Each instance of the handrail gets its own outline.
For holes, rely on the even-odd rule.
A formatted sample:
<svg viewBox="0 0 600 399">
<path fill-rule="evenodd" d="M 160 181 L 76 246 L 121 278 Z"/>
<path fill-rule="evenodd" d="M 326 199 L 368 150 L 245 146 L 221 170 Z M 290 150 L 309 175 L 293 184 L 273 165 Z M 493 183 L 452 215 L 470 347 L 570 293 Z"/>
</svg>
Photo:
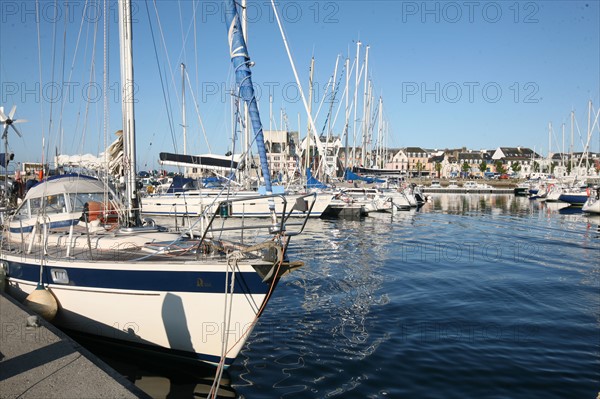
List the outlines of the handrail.
<svg viewBox="0 0 600 399">
<path fill-rule="evenodd" d="M 224 207 L 228 207 L 230 204 L 261 199 L 280 198 L 283 204 L 282 210 L 278 212 L 281 216 L 278 223 L 278 228 L 274 234 L 282 234 L 289 237 L 301 234 L 305 227 L 316 201 L 317 193 L 311 193 L 300 196 L 296 198 L 296 204 L 287 213 L 288 203 L 288 196 L 284 194 L 261 195 L 239 198 L 228 199 L 221 201 L 215 205 L 216 207 L 200 239 L 200 243 L 204 242 L 208 233 L 242 230 L 257 229 L 261 228 L 270 229 L 274 226 L 271 224 L 259 224 L 222 227 L 213 228 L 213 223 L 217 216 L 220 216 L 220 210 Z M 304 219 L 300 222 L 286 223 L 294 210 L 305 212 Z M 290 232 L 285 228 L 288 226 L 301 226 L 298 230 Z M 306 203 L 305 198 L 314 197 L 310 204 Z"/>
</svg>

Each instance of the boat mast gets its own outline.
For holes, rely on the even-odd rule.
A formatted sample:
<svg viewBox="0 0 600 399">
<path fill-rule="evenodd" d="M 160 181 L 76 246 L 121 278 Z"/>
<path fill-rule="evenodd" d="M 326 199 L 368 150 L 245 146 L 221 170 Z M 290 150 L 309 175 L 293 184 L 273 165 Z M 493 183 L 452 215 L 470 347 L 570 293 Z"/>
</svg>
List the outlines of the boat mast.
<svg viewBox="0 0 600 399">
<path fill-rule="evenodd" d="M 272 194 L 272 184 L 271 179 L 265 146 L 263 129 L 253 86 L 250 68 L 254 63 L 250 59 L 242 32 L 241 24 L 234 0 L 229 0 L 225 2 L 225 16 L 228 32 L 229 47 L 231 60 L 234 68 L 237 86 L 238 94 L 243 101 L 247 104 L 249 113 L 249 119 L 252 125 L 258 151 L 262 173 L 265 184 L 265 188 L 267 195 Z M 270 229 L 272 233 L 276 232 L 277 226 L 277 220 L 274 201 L 271 197 L 269 200 L 269 208 L 271 213 L 272 225 Z"/>
<path fill-rule="evenodd" d="M 312 57 L 311 60 L 309 74 L 309 87 L 308 108 L 308 112 L 311 117 L 312 115 L 313 90 L 313 88 L 314 61 L 315 63 L 314 57 Z M 310 141 L 312 131 L 310 123 L 311 123 L 311 119 L 309 117 L 308 123 L 306 147 L 305 168 L 305 172 L 311 165 L 310 159 L 311 143 L 311 139 Z M 317 139 L 315 136 L 315 142 Z M 305 177 L 308 179 L 308 176 Z"/>
<path fill-rule="evenodd" d="M 344 153 L 345 151 L 344 158 L 344 175 L 348 167 L 348 148 L 349 118 L 350 113 L 349 106 L 349 78 L 350 74 L 349 67 L 350 65 L 349 60 L 349 56 L 346 59 L 346 90 L 345 96 L 346 94 L 345 105 L 345 119 L 344 132 L 345 136 Z"/>
<path fill-rule="evenodd" d="M 573 157 L 574 137 L 574 112 L 572 109 L 571 114 L 571 134 L 570 147 L 569 162 L 569 166 L 570 170 L 569 175 L 573 175 L 573 166 L 574 168 L 573 161 Z"/>
<path fill-rule="evenodd" d="M 244 171 L 243 181 L 246 189 L 250 189 L 250 170 L 252 162 L 250 158 L 251 151 L 250 150 L 251 145 L 250 134 L 250 122 L 248 105 L 244 101 L 243 105 L 244 123 L 243 154 L 245 154 Z M 247 8 L 247 0 L 241 0 L 241 13 L 242 33 L 244 40 L 247 46 L 248 40 Z"/>
<path fill-rule="evenodd" d="M 185 64 L 181 62 L 182 91 L 182 117 L 183 139 L 183 155 L 187 155 L 187 134 L 186 130 L 187 126 L 186 121 L 185 95 Z"/>
<path fill-rule="evenodd" d="M 549 122 L 548 126 L 549 132 L 548 130 L 549 139 L 548 156 L 547 154 L 548 164 L 548 173 L 551 174 L 552 172 L 551 164 L 552 162 L 551 154 L 552 134 L 552 124 L 553 123 Z"/>
<path fill-rule="evenodd" d="M 353 133 L 353 138 L 352 161 L 352 165 L 353 167 L 355 162 L 356 156 L 356 134 L 357 100 L 359 80 L 359 73 L 358 68 L 361 42 L 359 41 L 357 42 L 356 63 L 355 77 L 354 96 L 354 110 Z"/>
<path fill-rule="evenodd" d="M 382 160 L 383 156 L 383 122 L 382 107 L 383 105 L 382 98 L 380 95 L 379 99 L 378 114 L 378 130 L 377 151 L 376 163 L 379 167 L 383 168 L 383 164 Z"/>
<path fill-rule="evenodd" d="M 182 89 L 182 123 L 183 145 L 183 155 L 187 155 L 187 127 L 186 118 L 185 95 L 185 64 L 181 62 L 181 67 Z M 188 167 L 184 167 L 184 176 L 187 176 Z"/>
<path fill-rule="evenodd" d="M 565 155 L 565 123 L 562 123 L 562 147 L 561 162 L 561 166 L 564 167 L 565 163 L 564 159 Z"/>
<path fill-rule="evenodd" d="M 126 190 L 125 204 L 127 209 L 127 217 L 126 224 L 130 226 L 139 225 L 139 212 L 136 183 L 135 179 L 136 173 L 136 155 L 135 146 L 134 85 L 133 62 L 132 30 L 131 7 L 131 0 L 119 0 L 119 20 L 121 67 L 121 95 L 123 126 L 124 164 L 124 174 Z"/>
<path fill-rule="evenodd" d="M 362 142 L 361 161 L 362 167 L 367 167 L 366 160 L 366 153 L 368 149 L 368 145 L 369 115 L 370 112 L 368 104 L 369 104 L 369 85 L 368 70 L 369 50 L 370 46 L 367 44 L 365 54 L 365 76 L 364 85 L 363 108 L 363 117 Z"/>
</svg>

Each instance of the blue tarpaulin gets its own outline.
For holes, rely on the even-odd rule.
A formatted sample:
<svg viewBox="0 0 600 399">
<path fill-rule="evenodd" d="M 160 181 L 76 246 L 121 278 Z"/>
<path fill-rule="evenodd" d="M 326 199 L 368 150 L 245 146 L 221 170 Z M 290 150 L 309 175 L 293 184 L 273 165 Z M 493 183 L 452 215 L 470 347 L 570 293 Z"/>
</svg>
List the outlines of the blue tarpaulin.
<svg viewBox="0 0 600 399">
<path fill-rule="evenodd" d="M 344 176 L 344 180 L 350 180 L 354 181 L 357 180 L 364 181 L 369 184 L 374 183 L 383 183 L 386 181 L 384 180 L 371 177 L 367 177 L 361 176 L 353 172 L 349 169 L 346 169 Z"/>
<path fill-rule="evenodd" d="M 307 167 L 306 171 L 307 181 L 307 188 L 315 188 L 322 189 L 327 188 L 327 186 L 312 176 L 311 169 Z"/>
</svg>

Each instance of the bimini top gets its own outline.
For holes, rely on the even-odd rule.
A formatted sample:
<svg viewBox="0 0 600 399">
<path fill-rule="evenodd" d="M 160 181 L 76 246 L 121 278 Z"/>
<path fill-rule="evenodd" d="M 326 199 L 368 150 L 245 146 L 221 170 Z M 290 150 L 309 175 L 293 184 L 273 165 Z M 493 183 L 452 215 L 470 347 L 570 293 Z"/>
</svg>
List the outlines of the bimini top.
<svg viewBox="0 0 600 399">
<path fill-rule="evenodd" d="M 96 178 L 84 175 L 76 174 L 67 174 L 65 175 L 54 176 L 46 179 L 29 189 L 25 196 L 24 201 L 35 198 L 41 198 L 47 196 L 56 195 L 62 193 L 101 193 L 105 191 L 105 185 Z"/>
</svg>

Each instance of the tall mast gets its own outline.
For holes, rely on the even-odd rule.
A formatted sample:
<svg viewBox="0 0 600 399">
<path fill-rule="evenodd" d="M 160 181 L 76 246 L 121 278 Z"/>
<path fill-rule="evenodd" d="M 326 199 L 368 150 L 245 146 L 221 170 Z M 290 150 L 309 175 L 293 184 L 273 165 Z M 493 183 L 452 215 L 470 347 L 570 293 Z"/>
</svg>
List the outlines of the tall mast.
<svg viewBox="0 0 600 399">
<path fill-rule="evenodd" d="M 551 158 L 551 154 L 552 134 L 552 124 L 553 123 L 549 122 L 548 127 L 549 131 L 548 132 L 549 139 L 548 154 L 547 156 L 548 160 L 548 173 L 551 173 L 551 162 L 552 162 Z"/>
<path fill-rule="evenodd" d="M 346 61 L 346 88 L 345 92 L 346 97 L 345 102 L 345 123 L 344 127 L 345 141 L 344 148 L 345 154 L 344 163 L 344 174 L 348 167 L 348 148 L 349 118 L 350 113 L 349 106 L 349 77 L 350 73 L 349 68 L 350 62 L 349 64 L 349 59 L 347 56 Z"/>
<path fill-rule="evenodd" d="M 362 144 L 361 161 L 362 165 L 366 167 L 366 161 L 367 143 L 369 132 L 369 116 L 370 112 L 369 107 L 369 87 L 368 68 L 369 50 L 371 46 L 367 45 L 365 55 L 365 67 L 364 86 L 363 109 L 363 115 Z"/>
<path fill-rule="evenodd" d="M 336 87 L 336 81 L 340 55 L 338 54 L 336 58 L 335 66 L 333 75 L 332 86 L 332 92 L 329 110 L 328 115 L 328 126 L 325 145 L 324 150 L 324 154 L 321 155 L 321 159 L 323 160 L 322 165 L 323 175 L 326 175 L 329 170 L 328 157 L 328 151 L 332 128 L 331 123 L 332 123 L 332 119 L 333 105 L 335 101 L 335 96 L 337 92 Z"/>
<path fill-rule="evenodd" d="M 309 89 L 308 108 L 308 112 L 311 117 L 312 115 L 312 110 L 313 88 L 314 61 L 315 63 L 314 57 L 312 57 L 311 60 L 309 75 Z M 310 138 L 312 130 L 310 124 L 310 117 L 309 119 L 309 123 L 307 131 L 307 140 L 305 162 L 305 171 L 311 166 L 310 159 L 311 142 Z M 315 136 L 315 142 L 317 139 Z"/>
<path fill-rule="evenodd" d="M 230 54 L 231 60 L 234 68 L 238 92 L 240 97 L 248 106 L 249 120 L 252 126 L 260 160 L 260 164 L 265 184 L 265 188 L 268 195 L 272 194 L 272 184 L 271 179 L 265 146 L 263 130 L 252 81 L 250 68 L 253 64 L 248 54 L 246 44 L 242 34 L 241 24 L 234 0 L 229 0 L 225 2 L 225 17 L 228 30 L 228 35 Z M 276 222 L 275 207 L 274 200 L 269 199 L 269 205 L 274 223 Z"/>
<path fill-rule="evenodd" d="M 244 168 L 245 172 L 244 181 L 248 190 L 250 187 L 250 180 L 249 178 L 251 166 L 250 151 L 251 142 L 250 137 L 250 123 L 248 105 L 245 101 L 243 104 L 244 123 L 243 146 L 243 153 L 247 155 L 245 155 L 246 159 L 244 163 Z M 247 8 L 246 4 L 248 0 L 241 0 L 241 7 L 242 13 L 241 17 L 242 29 L 242 33 L 244 40 L 247 46 L 248 40 Z"/>
<path fill-rule="evenodd" d="M 357 43 L 356 62 L 355 67 L 356 65 L 355 75 L 354 100 L 354 110 L 353 133 L 353 138 L 352 161 L 352 165 L 353 167 L 356 157 L 356 128 L 357 98 L 358 93 L 359 75 L 358 67 L 359 63 L 359 58 L 361 42 L 359 40 Z"/>
<path fill-rule="evenodd" d="M 571 111 L 571 130 L 570 151 L 569 158 L 570 174 L 574 173 L 573 172 L 573 157 L 574 137 L 574 111 Z"/>
<path fill-rule="evenodd" d="M 383 169 L 383 162 L 380 161 L 383 156 L 383 124 L 382 105 L 383 105 L 382 101 L 382 97 L 380 95 L 379 99 L 378 114 L 378 138 L 377 143 L 378 147 L 377 154 L 378 154 L 377 161 L 377 165 Z"/>
<path fill-rule="evenodd" d="M 593 101 L 589 100 L 588 107 L 588 124 L 587 137 L 586 146 L 584 150 L 585 155 L 586 159 L 586 175 L 587 175 L 589 168 L 589 144 L 591 139 L 592 131 L 591 132 L 592 127 L 591 123 L 592 109 L 592 102 Z"/>
<path fill-rule="evenodd" d="M 181 62 L 182 89 L 182 117 L 183 139 L 183 154 L 187 156 L 187 134 L 186 130 L 187 126 L 186 121 L 185 95 L 185 64 Z"/>
<path fill-rule="evenodd" d="M 187 126 L 186 121 L 185 93 L 185 64 L 181 62 L 182 91 L 182 127 L 183 133 L 183 154 L 187 156 L 187 134 L 186 130 Z M 187 167 L 184 167 L 184 176 L 187 176 Z"/>
<path fill-rule="evenodd" d="M 124 168 L 124 174 L 126 189 L 126 195 L 125 202 L 127 210 L 127 225 L 133 226 L 139 224 L 139 213 L 136 183 L 135 179 L 136 173 L 136 157 L 135 144 L 134 85 L 132 33 L 131 6 L 131 0 L 119 0 L 119 20 L 121 67 L 121 94 L 123 126 Z"/>
<path fill-rule="evenodd" d="M 565 167 L 564 166 L 565 148 L 565 123 L 562 123 L 562 147 L 561 162 L 561 166 Z"/>
</svg>

